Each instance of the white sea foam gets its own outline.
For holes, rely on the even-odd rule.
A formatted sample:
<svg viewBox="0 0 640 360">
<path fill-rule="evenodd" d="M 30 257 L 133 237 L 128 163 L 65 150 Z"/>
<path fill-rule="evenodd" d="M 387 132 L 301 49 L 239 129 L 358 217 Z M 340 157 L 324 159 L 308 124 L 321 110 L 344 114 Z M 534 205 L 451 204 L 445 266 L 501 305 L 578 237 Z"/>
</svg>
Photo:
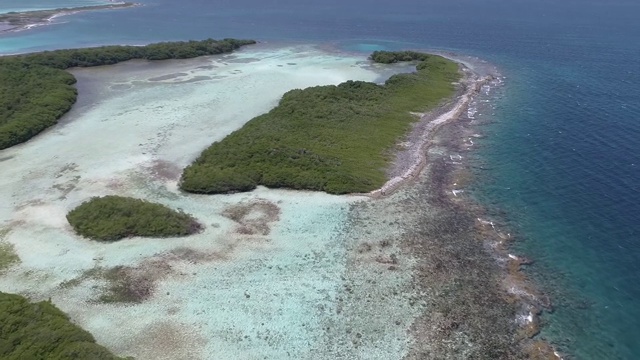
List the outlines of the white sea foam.
<svg viewBox="0 0 640 360">
<path fill-rule="evenodd" d="M 467 117 L 470 119 L 475 119 L 475 116 L 478 111 L 477 106 L 477 102 L 473 101 L 469 106 L 467 110 Z"/>
</svg>

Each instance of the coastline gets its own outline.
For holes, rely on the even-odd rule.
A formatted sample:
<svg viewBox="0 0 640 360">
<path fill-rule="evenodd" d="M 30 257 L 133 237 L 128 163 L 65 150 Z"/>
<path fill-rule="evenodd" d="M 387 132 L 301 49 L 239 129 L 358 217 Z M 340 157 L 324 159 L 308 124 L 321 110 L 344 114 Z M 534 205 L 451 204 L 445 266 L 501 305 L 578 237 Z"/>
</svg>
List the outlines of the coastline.
<svg viewBox="0 0 640 360">
<path fill-rule="evenodd" d="M 38 27 L 52 24 L 55 19 L 61 17 L 89 11 L 110 10 L 114 10 L 142 6 L 142 3 L 122 2 L 113 2 L 112 4 L 104 5 L 87 6 L 72 8 L 63 8 L 48 10 L 40 10 L 20 12 L 13 12 L 0 14 L 0 34 L 18 32 Z"/>
<path fill-rule="evenodd" d="M 405 198 L 407 192 L 413 192 L 412 203 L 423 196 L 415 193 L 418 188 L 426 186 L 432 194 L 424 199 L 425 206 L 434 205 L 441 211 L 464 215 L 474 219 L 472 226 L 473 239 L 484 245 L 481 251 L 489 253 L 494 263 L 500 269 L 498 292 L 503 294 L 505 301 L 516 307 L 515 318 L 510 320 L 516 324 L 515 341 L 521 352 L 534 359 L 563 359 L 562 355 L 546 340 L 536 338 L 540 330 L 540 317 L 543 311 L 552 309 L 551 302 L 545 294 L 540 293 L 521 271 L 522 267 L 533 262 L 525 257 L 510 252 L 511 234 L 486 215 L 486 210 L 472 199 L 463 195 L 465 185 L 472 179 L 471 164 L 460 153 L 471 151 L 474 137 L 480 137 L 473 130 L 471 104 L 480 96 L 483 89 L 503 83 L 498 74 L 481 75 L 459 60 L 453 59 L 458 62 L 464 75 L 459 84 L 459 89 L 453 100 L 428 113 L 416 115 L 421 118 L 405 138 L 400 150 L 395 153 L 396 160 L 389 172 L 392 177 L 380 188 L 364 195 L 374 198 L 375 202 L 390 203 L 385 206 L 399 206 L 394 198 Z M 436 325 L 433 321 L 424 319 L 414 324 L 412 334 L 415 339 L 425 339 L 425 330 Z M 408 246 L 410 253 L 424 254 L 424 244 Z M 434 272 L 420 275 L 427 280 L 433 278 Z M 433 261 L 433 254 L 425 255 Z M 434 221 L 423 218 L 420 222 Z"/>
<path fill-rule="evenodd" d="M 482 86 L 493 80 L 492 76 L 480 77 L 463 64 L 459 63 L 463 76 L 458 85 L 459 87 L 453 104 L 444 104 L 434 110 L 424 114 L 420 113 L 414 115 L 419 116 L 420 120 L 416 123 L 410 133 L 404 138 L 408 140 L 404 142 L 406 149 L 398 152 L 396 156 L 397 161 L 393 164 L 393 168 L 390 172 L 394 176 L 379 189 L 372 191 L 367 195 L 374 197 L 389 195 L 419 174 L 427 164 L 426 150 L 430 145 L 431 138 L 440 126 L 450 121 L 455 121 L 468 107 L 474 96 L 478 94 Z"/>
</svg>

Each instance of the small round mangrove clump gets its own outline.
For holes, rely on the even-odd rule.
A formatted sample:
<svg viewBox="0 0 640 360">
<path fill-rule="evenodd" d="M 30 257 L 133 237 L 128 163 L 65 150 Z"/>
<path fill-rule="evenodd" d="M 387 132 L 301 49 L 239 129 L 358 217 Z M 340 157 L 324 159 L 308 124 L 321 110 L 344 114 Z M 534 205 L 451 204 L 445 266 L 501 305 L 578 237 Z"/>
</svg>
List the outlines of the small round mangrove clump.
<svg viewBox="0 0 640 360">
<path fill-rule="evenodd" d="M 195 219 L 181 211 L 176 211 L 161 205 L 139 199 L 117 196 L 107 196 L 103 197 L 95 197 L 84 203 L 68 213 L 67 218 L 69 222 L 78 234 L 99 241 L 116 241 L 124 238 L 137 236 L 148 237 L 172 237 L 189 235 L 200 231 L 202 227 Z"/>
</svg>

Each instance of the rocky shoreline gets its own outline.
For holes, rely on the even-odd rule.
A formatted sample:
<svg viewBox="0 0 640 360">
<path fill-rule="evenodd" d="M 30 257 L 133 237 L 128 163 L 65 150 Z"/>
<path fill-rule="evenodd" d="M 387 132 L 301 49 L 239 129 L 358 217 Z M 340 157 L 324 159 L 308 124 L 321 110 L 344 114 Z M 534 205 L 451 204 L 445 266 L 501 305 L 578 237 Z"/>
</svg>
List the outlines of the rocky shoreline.
<svg viewBox="0 0 640 360">
<path fill-rule="evenodd" d="M 389 173 L 393 178 L 381 188 L 368 194 L 378 200 L 371 202 L 356 204 L 352 210 L 354 227 L 365 227 L 367 233 L 376 234 L 383 230 L 369 219 L 384 217 L 379 226 L 396 225 L 400 232 L 394 241 L 401 252 L 394 258 L 413 257 L 413 283 L 406 291 L 426 300 L 421 314 L 411 326 L 412 342 L 407 359 L 439 358 L 544 359 L 558 359 L 562 358 L 549 343 L 536 337 L 540 329 L 540 313 L 551 308 L 550 300 L 533 286 L 521 271 L 522 266 L 529 264 L 531 260 L 509 253 L 512 236 L 486 214 L 486 210 L 464 195 L 464 187 L 471 181 L 472 175 L 467 157 L 461 154 L 471 151 L 475 134 L 471 119 L 466 115 L 470 104 L 495 77 L 491 75 L 481 76 L 462 64 L 464 74 L 455 100 L 428 114 L 419 114 L 421 120 L 407 137 L 396 157 L 398 161 Z M 392 261 L 388 269 L 396 269 L 402 261 Z"/>
<path fill-rule="evenodd" d="M 464 65 L 460 63 L 463 76 L 459 84 L 455 102 L 451 104 L 444 104 L 434 111 L 425 114 L 419 113 L 413 114 L 421 119 L 406 138 L 407 139 L 401 146 L 405 148 L 398 152 L 393 168 L 389 173 L 393 176 L 382 187 L 369 193 L 370 196 L 376 197 L 390 194 L 408 181 L 416 177 L 424 168 L 427 162 L 426 151 L 430 144 L 430 140 L 436 130 L 446 122 L 455 120 L 467 109 L 470 102 L 478 93 L 483 85 L 492 80 L 491 76 L 480 77 Z"/>
</svg>

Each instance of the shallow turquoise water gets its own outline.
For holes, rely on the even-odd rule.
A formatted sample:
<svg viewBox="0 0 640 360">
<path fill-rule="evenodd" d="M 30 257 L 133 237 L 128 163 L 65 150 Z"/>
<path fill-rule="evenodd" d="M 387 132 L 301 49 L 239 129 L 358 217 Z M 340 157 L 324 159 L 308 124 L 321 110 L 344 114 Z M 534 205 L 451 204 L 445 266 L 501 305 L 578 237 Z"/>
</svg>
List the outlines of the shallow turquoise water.
<svg viewBox="0 0 640 360">
<path fill-rule="evenodd" d="M 480 57 L 495 63 L 508 78 L 502 96 L 494 100 L 495 109 L 481 111 L 480 119 L 493 121 L 480 129 L 488 136 L 478 145 L 477 160 L 486 170 L 481 172 L 473 193 L 509 224 L 519 238 L 518 250 L 537 261 L 529 271 L 553 297 L 557 311 L 544 317 L 548 324 L 542 334 L 580 359 L 640 359 L 640 301 L 640 194 L 640 70 L 640 2 L 628 0 L 506 1 L 438 0 L 427 3 L 412 0 L 395 2 L 372 0 L 305 2 L 291 0 L 273 1 L 242 0 L 215 2 L 196 0 L 186 3 L 163 0 L 144 0 L 146 7 L 83 14 L 62 18 L 63 23 L 0 37 L 0 52 L 10 53 L 44 49 L 118 43 L 137 44 L 155 41 L 213 37 L 243 37 L 275 42 L 325 42 L 346 50 L 365 52 L 381 49 L 419 48 L 442 49 Z"/>
</svg>

